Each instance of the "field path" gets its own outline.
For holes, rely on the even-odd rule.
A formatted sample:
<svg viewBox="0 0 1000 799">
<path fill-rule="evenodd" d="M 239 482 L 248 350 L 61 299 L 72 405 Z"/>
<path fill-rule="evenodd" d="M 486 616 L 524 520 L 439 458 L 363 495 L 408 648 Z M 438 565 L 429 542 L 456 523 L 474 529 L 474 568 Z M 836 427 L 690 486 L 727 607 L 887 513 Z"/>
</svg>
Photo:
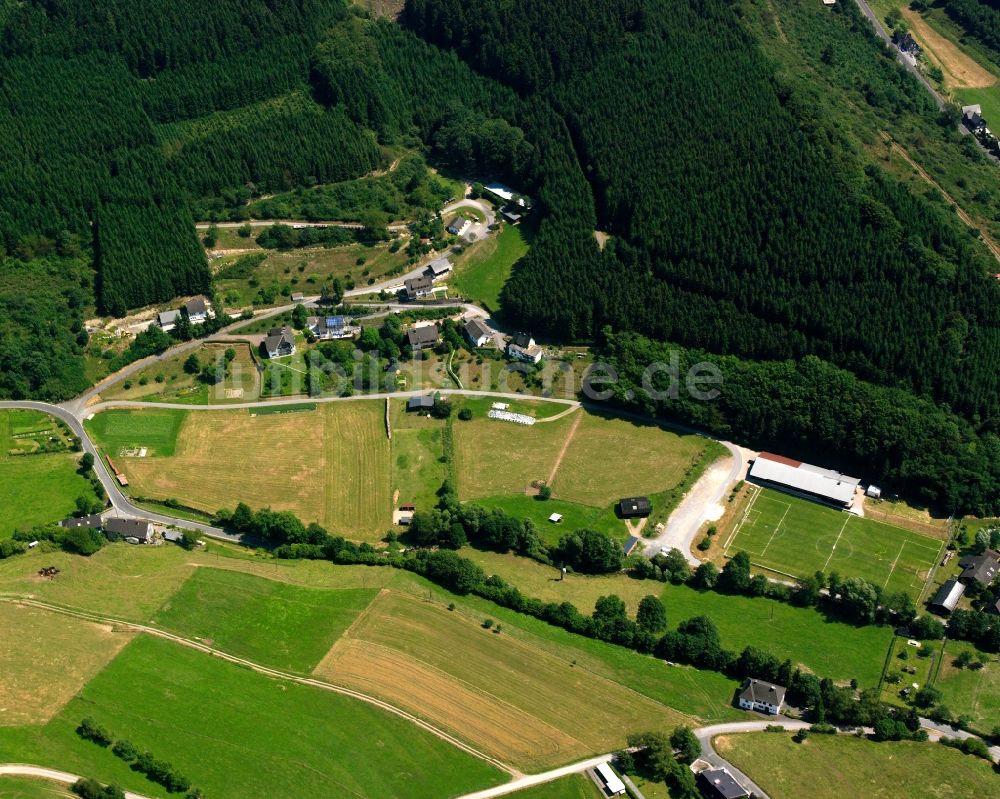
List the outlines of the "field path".
<svg viewBox="0 0 1000 799">
<path fill-rule="evenodd" d="M 571 427 L 556 459 L 547 480 L 546 485 L 551 486 L 557 474 L 559 468 L 581 422 L 583 418 L 583 414 L 578 414 Z M 567 411 L 560 414 L 555 418 L 559 418 L 570 411 Z"/>
<path fill-rule="evenodd" d="M 68 785 L 76 783 L 82 777 L 70 773 L 33 765 L 23 764 L 0 764 L 0 776 L 18 776 L 44 779 Z M 124 790 L 125 799 L 151 799 L 146 796 Z"/>
<path fill-rule="evenodd" d="M 520 771 L 478 750 L 444 731 L 421 719 L 386 702 L 358 691 L 325 681 L 281 671 L 215 649 L 200 642 L 153 627 L 24 597 L 2 596 L 0 600 L 38 608 L 94 622 L 111 625 L 127 631 L 144 633 L 170 641 L 249 669 L 265 676 L 333 692 L 368 703 L 408 721 L 472 756 L 484 761 L 515 778 L 523 776 Z"/>
</svg>

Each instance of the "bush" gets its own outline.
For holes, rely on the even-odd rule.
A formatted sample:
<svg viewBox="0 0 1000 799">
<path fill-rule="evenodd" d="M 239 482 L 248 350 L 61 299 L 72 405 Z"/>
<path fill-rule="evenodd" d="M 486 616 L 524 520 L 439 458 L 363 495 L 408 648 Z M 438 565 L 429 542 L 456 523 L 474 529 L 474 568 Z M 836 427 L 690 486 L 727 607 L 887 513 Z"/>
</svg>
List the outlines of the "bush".
<svg viewBox="0 0 1000 799">
<path fill-rule="evenodd" d="M 121 789 L 113 785 L 102 786 L 98 781 L 87 778 L 82 778 L 71 786 L 71 791 L 84 799 L 125 799 L 125 794 Z"/>
<path fill-rule="evenodd" d="M 707 551 L 711 546 L 711 538 L 706 536 L 698 543 L 697 548 L 700 551 Z"/>
<path fill-rule="evenodd" d="M 547 485 L 544 485 L 540 487 L 537 497 L 540 501 L 545 501 L 550 499 L 552 495 L 552 491 L 551 487 Z"/>
<path fill-rule="evenodd" d="M 494 624 L 494 619 L 488 618 L 482 622 L 482 626 L 484 629 L 488 629 L 492 628 Z"/>
<path fill-rule="evenodd" d="M 130 741 L 122 739 L 116 742 L 112 750 L 113 754 L 124 761 L 130 763 L 137 759 L 139 751 Z"/>
<path fill-rule="evenodd" d="M 463 408 L 458 412 L 458 417 L 460 420 L 467 421 L 471 420 L 473 417 L 473 411 L 469 408 Z"/>
<path fill-rule="evenodd" d="M 83 739 L 88 740 L 106 748 L 112 744 L 113 739 L 109 733 L 92 719 L 88 717 L 83 719 L 80 724 L 76 729 L 76 733 Z"/>
</svg>

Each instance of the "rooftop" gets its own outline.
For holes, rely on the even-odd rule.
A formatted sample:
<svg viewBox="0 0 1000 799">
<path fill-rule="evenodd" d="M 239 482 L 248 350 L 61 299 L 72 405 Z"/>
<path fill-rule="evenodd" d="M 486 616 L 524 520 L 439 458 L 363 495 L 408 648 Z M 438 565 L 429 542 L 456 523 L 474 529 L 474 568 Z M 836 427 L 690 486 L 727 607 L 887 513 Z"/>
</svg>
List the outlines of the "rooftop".
<svg viewBox="0 0 1000 799">
<path fill-rule="evenodd" d="M 784 687 L 760 680 L 750 678 L 746 681 L 739 696 L 743 700 L 754 702 L 762 702 L 767 704 L 778 705 L 783 704 L 786 690 Z"/>
<path fill-rule="evenodd" d="M 844 505 L 851 503 L 860 480 L 840 473 L 763 451 L 755 460 L 749 473 L 750 477 L 779 484 L 810 494 L 819 496 Z"/>
<path fill-rule="evenodd" d="M 952 579 L 945 582 L 930 602 L 930 606 L 946 610 L 949 612 L 954 611 L 957 606 L 958 602 L 964 593 L 965 586 L 956 580 Z"/>
<path fill-rule="evenodd" d="M 993 550 L 989 550 L 979 555 L 963 557 L 958 563 L 964 570 L 961 576 L 963 580 L 973 580 L 988 586 L 996 579 L 1000 562 L 1000 554 Z"/>
<path fill-rule="evenodd" d="M 424 345 L 433 343 L 437 341 L 439 336 L 439 330 L 437 325 L 432 324 L 413 328 L 407 332 L 407 340 L 410 345 Z"/>
</svg>

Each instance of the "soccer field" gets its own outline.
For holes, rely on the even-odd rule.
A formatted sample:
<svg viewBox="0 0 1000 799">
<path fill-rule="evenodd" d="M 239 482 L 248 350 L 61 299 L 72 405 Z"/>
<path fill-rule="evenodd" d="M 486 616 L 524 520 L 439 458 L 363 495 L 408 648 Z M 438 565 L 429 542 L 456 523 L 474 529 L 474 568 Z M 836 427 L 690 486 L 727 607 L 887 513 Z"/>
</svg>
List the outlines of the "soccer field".
<svg viewBox="0 0 1000 799">
<path fill-rule="evenodd" d="M 745 550 L 757 566 L 796 577 L 812 574 L 818 570 L 828 573 L 836 571 L 843 577 L 859 576 L 891 592 L 906 591 L 918 599 L 943 545 L 941 541 L 882 522 L 861 517 L 767 489 L 757 489 L 728 543 L 726 555 Z"/>
</svg>

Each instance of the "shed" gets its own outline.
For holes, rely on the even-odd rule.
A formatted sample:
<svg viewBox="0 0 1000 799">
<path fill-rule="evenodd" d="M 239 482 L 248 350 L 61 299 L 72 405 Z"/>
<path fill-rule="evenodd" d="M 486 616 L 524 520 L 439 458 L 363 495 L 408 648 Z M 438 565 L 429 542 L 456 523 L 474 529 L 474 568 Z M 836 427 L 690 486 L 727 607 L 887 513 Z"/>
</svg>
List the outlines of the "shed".
<svg viewBox="0 0 1000 799">
<path fill-rule="evenodd" d="M 871 484 L 866 488 L 865 495 L 868 497 L 877 499 L 881 497 L 881 491 L 880 487 Z"/>
<path fill-rule="evenodd" d="M 650 500 L 646 497 L 632 497 L 621 499 L 617 505 L 618 514 L 622 518 L 644 518 L 649 516 L 651 512 L 651 505 Z"/>
<path fill-rule="evenodd" d="M 626 793 L 625 785 L 619 777 L 611 768 L 607 763 L 601 763 L 595 767 L 594 771 L 600 781 L 604 787 L 605 793 L 609 796 L 620 796 Z"/>
<path fill-rule="evenodd" d="M 957 606 L 958 602 L 964 594 L 965 586 L 953 578 L 944 583 L 928 605 L 929 609 L 940 614 L 950 614 Z"/>
<path fill-rule="evenodd" d="M 434 406 L 434 398 L 430 395 L 423 395 L 409 398 L 407 402 L 407 411 L 418 411 L 431 410 Z"/>
<path fill-rule="evenodd" d="M 450 261 L 447 257 L 441 257 L 429 262 L 426 272 L 434 280 L 439 279 L 448 273 L 452 271 L 452 265 Z"/>
<path fill-rule="evenodd" d="M 641 539 L 636 536 L 629 536 L 623 546 L 623 551 L 625 556 L 629 556 L 636 548 L 640 543 Z"/>
<path fill-rule="evenodd" d="M 553 513 L 549 516 L 548 520 L 552 523 L 558 524 L 562 522 L 563 518 L 562 514 L 557 513 Z"/>
<path fill-rule="evenodd" d="M 292 293 L 290 298 L 292 302 L 296 302 L 296 303 L 304 301 L 305 297 L 304 293 L 300 292 Z"/>
</svg>

